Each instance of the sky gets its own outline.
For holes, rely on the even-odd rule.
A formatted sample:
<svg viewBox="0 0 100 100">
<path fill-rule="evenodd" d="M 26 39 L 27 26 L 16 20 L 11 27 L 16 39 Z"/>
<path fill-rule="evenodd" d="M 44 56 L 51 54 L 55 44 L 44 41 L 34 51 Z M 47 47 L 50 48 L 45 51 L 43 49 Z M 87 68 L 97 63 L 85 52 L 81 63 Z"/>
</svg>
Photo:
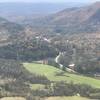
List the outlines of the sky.
<svg viewBox="0 0 100 100">
<path fill-rule="evenodd" d="M 0 0 L 0 2 L 47 2 L 54 3 L 58 3 L 71 2 L 93 2 L 100 1 L 100 0 Z"/>
</svg>

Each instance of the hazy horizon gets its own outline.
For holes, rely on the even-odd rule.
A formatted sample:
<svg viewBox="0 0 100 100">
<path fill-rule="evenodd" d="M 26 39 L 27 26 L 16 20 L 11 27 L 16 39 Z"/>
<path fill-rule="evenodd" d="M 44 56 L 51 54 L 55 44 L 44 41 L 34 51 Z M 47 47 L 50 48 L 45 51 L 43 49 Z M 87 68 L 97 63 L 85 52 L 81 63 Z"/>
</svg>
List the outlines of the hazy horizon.
<svg viewBox="0 0 100 100">
<path fill-rule="evenodd" d="M 0 3 L 22 3 L 20 2 L 25 3 L 62 3 L 75 2 L 85 3 L 92 2 L 100 1 L 100 0 L 76 0 L 78 1 L 70 0 L 37 0 L 39 1 L 35 0 L 25 0 L 27 1 L 23 0 L 0 0 Z"/>
</svg>

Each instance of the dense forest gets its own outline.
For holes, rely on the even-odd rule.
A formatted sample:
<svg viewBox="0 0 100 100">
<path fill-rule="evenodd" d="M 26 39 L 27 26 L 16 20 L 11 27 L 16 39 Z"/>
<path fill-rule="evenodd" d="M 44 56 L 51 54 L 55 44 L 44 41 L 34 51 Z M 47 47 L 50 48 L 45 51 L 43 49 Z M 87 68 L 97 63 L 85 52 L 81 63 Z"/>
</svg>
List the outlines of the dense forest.
<svg viewBox="0 0 100 100">
<path fill-rule="evenodd" d="M 0 58 L 11 59 L 19 60 L 24 61 L 31 61 L 45 59 L 51 57 L 51 58 L 56 56 L 58 53 L 58 51 L 50 44 L 42 40 L 38 40 L 35 38 L 32 39 L 32 40 L 21 42 L 18 41 L 13 44 L 11 44 L 4 46 L 0 47 Z"/>
</svg>

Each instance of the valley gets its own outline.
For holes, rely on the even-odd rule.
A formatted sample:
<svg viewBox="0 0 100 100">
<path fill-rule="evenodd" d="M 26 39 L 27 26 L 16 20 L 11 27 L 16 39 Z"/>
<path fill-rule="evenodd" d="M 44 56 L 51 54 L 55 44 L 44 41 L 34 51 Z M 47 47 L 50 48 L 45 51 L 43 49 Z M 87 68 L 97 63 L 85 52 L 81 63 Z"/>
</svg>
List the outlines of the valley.
<svg viewBox="0 0 100 100">
<path fill-rule="evenodd" d="M 60 4 L 38 3 L 34 4 L 28 3 L 20 3 L 20 5 L 15 3 L 7 4 L 7 3 L 0 5 L 1 10 L 0 17 L 0 100 L 100 100 L 100 28 L 99 30 L 100 24 L 100 2 L 83 4 L 79 3 L 68 4 Z M 40 8 L 43 7 L 43 9 Z"/>
</svg>

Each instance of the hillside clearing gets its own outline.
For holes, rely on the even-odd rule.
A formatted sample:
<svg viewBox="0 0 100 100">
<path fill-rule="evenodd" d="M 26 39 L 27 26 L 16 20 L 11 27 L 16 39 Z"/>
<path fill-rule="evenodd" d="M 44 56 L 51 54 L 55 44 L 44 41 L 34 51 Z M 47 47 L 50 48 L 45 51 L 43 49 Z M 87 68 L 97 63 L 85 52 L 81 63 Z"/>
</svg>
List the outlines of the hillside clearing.
<svg viewBox="0 0 100 100">
<path fill-rule="evenodd" d="M 33 91 L 34 90 L 42 89 L 46 86 L 45 85 L 41 84 L 31 84 L 30 87 Z"/>
<path fill-rule="evenodd" d="M 61 70 L 56 68 L 52 66 L 40 64 L 30 63 L 23 63 L 24 67 L 29 71 L 32 73 L 34 73 L 38 75 L 45 75 L 49 80 L 54 81 L 60 81 L 73 82 L 77 84 L 77 83 L 80 84 L 87 84 L 92 86 L 96 88 L 100 88 L 100 80 L 84 76 L 80 75 L 73 74 L 61 71 Z"/>
</svg>

